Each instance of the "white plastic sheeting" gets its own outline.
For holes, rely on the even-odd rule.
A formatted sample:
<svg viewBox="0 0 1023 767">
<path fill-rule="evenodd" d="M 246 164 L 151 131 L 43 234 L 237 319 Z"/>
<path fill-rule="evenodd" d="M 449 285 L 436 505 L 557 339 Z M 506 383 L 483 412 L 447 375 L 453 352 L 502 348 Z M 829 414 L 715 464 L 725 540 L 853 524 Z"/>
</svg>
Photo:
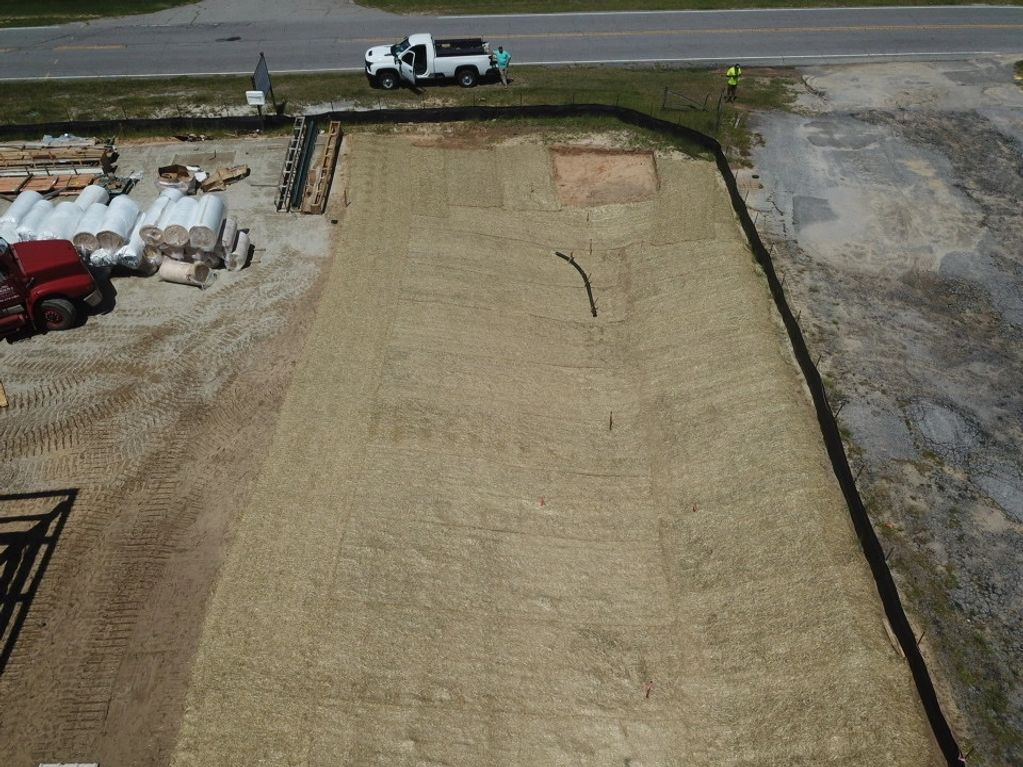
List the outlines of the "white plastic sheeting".
<svg viewBox="0 0 1023 767">
<path fill-rule="evenodd" d="M 38 228 L 49 214 L 51 213 L 54 207 L 50 201 L 40 199 L 33 206 L 25 216 L 20 220 L 17 230 L 18 238 L 23 241 L 36 239 L 36 235 Z"/>
<path fill-rule="evenodd" d="M 163 239 L 163 227 L 170 208 L 183 197 L 183 193 L 176 189 L 165 189 L 146 211 L 140 233 L 143 241 L 150 245 L 160 245 Z"/>
<path fill-rule="evenodd" d="M 191 197 L 183 197 L 176 202 L 171 210 L 166 224 L 163 228 L 163 242 L 171 247 L 182 248 L 189 244 L 189 230 L 195 221 L 195 217 L 199 207 L 198 201 Z"/>
<path fill-rule="evenodd" d="M 107 207 L 107 214 L 97 237 L 100 248 L 115 251 L 125 244 L 138 217 L 140 210 L 137 203 L 125 195 L 119 195 L 112 200 Z"/>
<path fill-rule="evenodd" d="M 87 208 L 78 223 L 71 239 L 76 248 L 84 255 L 88 255 L 99 248 L 98 240 L 96 235 L 102 226 L 107 210 L 107 206 L 100 202 L 96 202 Z"/>
<path fill-rule="evenodd" d="M 105 248 L 100 248 L 90 254 L 89 258 L 89 262 L 92 266 L 101 267 L 111 267 L 117 265 L 117 259 L 116 252 Z"/>
<path fill-rule="evenodd" d="M 133 270 L 138 270 L 142 267 L 145 244 L 141 238 L 140 231 L 144 217 L 144 213 L 140 212 L 126 244 L 119 249 L 116 254 L 117 261 L 121 266 Z"/>
<path fill-rule="evenodd" d="M 83 211 L 88 210 L 95 203 L 106 204 L 109 200 L 110 196 L 108 191 L 104 188 L 94 184 L 84 188 L 79 194 L 74 203 Z"/>
<path fill-rule="evenodd" d="M 226 212 L 226 202 L 222 195 L 214 193 L 208 193 L 201 198 L 196 215 L 196 218 L 189 231 L 189 242 L 193 248 L 210 251 L 216 247 Z"/>
<path fill-rule="evenodd" d="M 43 200 L 42 195 L 35 191 L 27 190 L 20 193 L 9 208 L 4 213 L 0 218 L 0 224 L 8 223 L 19 224 L 29 212 L 38 202 Z"/>
<path fill-rule="evenodd" d="M 40 225 L 37 234 L 37 239 L 44 240 L 65 240 L 71 237 L 84 211 L 73 202 L 65 201 L 57 204 L 51 212 Z"/>
</svg>

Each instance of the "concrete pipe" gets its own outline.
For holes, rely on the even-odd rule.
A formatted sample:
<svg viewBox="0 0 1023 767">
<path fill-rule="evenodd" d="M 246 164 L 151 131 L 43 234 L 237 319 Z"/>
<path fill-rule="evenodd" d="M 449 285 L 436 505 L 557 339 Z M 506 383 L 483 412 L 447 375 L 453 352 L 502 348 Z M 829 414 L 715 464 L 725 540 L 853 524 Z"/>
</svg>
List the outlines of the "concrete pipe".
<svg viewBox="0 0 1023 767">
<path fill-rule="evenodd" d="M 114 251 L 126 244 L 140 211 L 138 204 L 125 195 L 119 195 L 112 200 L 107 207 L 107 214 L 100 230 L 97 234 L 97 239 L 101 248 Z"/>
<path fill-rule="evenodd" d="M 190 263 L 172 260 L 163 260 L 159 268 L 158 275 L 161 280 L 180 284 L 193 285 L 204 289 L 214 282 L 215 275 L 206 264 Z"/>
<path fill-rule="evenodd" d="M 142 226 L 141 233 L 142 238 L 148 245 L 161 245 L 163 234 L 163 227 L 166 223 L 170 210 L 177 201 L 183 197 L 183 193 L 176 189 L 165 189 L 147 210 L 145 216 L 145 221 Z"/>
<path fill-rule="evenodd" d="M 96 235 L 101 227 L 107 211 L 106 205 L 99 203 L 93 203 L 84 213 L 79 221 L 71 238 L 73 243 L 82 255 L 87 255 L 99 248 L 98 241 Z"/>
<path fill-rule="evenodd" d="M 191 197 L 182 197 L 172 207 L 166 224 L 163 228 L 163 243 L 174 247 L 182 248 L 189 244 L 189 229 L 195 222 L 195 218 L 199 205 L 198 201 Z"/>
<path fill-rule="evenodd" d="M 244 230 L 238 233 L 237 240 L 235 247 L 230 253 L 225 253 L 224 262 L 226 268 L 230 271 L 238 271 L 244 268 L 247 262 L 250 248 L 250 240 L 249 233 Z"/>
<path fill-rule="evenodd" d="M 226 255 L 231 253 L 234 249 L 238 232 L 237 221 L 233 218 L 226 218 L 221 231 L 220 247 L 222 252 Z"/>
<path fill-rule="evenodd" d="M 207 251 L 213 251 L 218 243 L 221 229 L 226 213 L 226 201 L 222 195 L 214 193 L 208 193 L 201 198 L 195 220 L 189 231 L 191 245 L 195 248 Z"/>
<path fill-rule="evenodd" d="M 27 190 L 20 193 L 8 209 L 0 218 L 0 224 L 12 223 L 16 227 L 29 212 L 38 202 L 43 200 L 42 195 L 35 191 Z"/>
<path fill-rule="evenodd" d="M 54 207 L 53 203 L 47 200 L 41 200 L 37 201 L 27 214 L 21 220 L 17 228 L 17 232 L 19 239 L 23 241 L 37 239 L 37 231 L 39 227 L 45 219 L 52 211 Z"/>
<path fill-rule="evenodd" d="M 109 193 L 106 189 L 95 184 L 93 184 L 84 188 L 77 197 L 74 202 L 83 212 L 88 210 L 94 203 L 107 204 L 110 198 Z"/>
</svg>

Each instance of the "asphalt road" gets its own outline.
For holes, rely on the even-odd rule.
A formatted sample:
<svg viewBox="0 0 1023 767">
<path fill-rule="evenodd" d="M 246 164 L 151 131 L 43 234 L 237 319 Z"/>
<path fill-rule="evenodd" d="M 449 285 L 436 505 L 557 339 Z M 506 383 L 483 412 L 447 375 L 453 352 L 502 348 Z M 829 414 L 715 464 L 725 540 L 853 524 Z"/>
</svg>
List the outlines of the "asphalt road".
<svg viewBox="0 0 1023 767">
<path fill-rule="evenodd" d="M 262 50 L 274 72 L 360 70 L 364 50 L 374 43 L 397 41 L 411 32 L 428 31 L 438 35 L 482 36 L 513 51 L 515 64 L 621 63 L 632 62 L 697 63 L 741 62 L 770 64 L 838 62 L 890 57 L 917 58 L 954 58 L 1023 52 L 1023 7 L 962 6 L 946 7 L 596 13 L 576 14 L 425 17 L 400 16 L 317 0 L 292 5 L 261 0 L 207 0 L 201 4 L 152 15 L 50 27 L 0 30 L 0 80 L 48 77 L 145 76 L 179 74 L 251 72 Z"/>
</svg>

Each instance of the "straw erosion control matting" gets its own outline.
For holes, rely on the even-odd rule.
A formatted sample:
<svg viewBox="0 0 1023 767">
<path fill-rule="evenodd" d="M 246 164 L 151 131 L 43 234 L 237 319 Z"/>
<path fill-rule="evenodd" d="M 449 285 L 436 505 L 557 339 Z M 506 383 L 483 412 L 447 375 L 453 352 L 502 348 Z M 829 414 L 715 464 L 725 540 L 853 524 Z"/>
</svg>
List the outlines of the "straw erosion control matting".
<svg viewBox="0 0 1023 767">
<path fill-rule="evenodd" d="M 714 165 L 670 153 L 651 158 L 657 176 L 644 200 L 596 205 L 562 203 L 549 149 L 530 141 L 453 149 L 403 136 L 356 134 L 352 136 L 348 211 L 337 232 L 335 260 L 259 481 L 237 530 L 204 629 L 174 765 L 541 765 L 936 764 L 940 761 L 907 668 L 886 637 L 881 606 L 830 468 L 809 402 Z M 591 276 L 599 313 L 592 318 L 580 274 L 555 251 L 572 254 Z"/>
</svg>

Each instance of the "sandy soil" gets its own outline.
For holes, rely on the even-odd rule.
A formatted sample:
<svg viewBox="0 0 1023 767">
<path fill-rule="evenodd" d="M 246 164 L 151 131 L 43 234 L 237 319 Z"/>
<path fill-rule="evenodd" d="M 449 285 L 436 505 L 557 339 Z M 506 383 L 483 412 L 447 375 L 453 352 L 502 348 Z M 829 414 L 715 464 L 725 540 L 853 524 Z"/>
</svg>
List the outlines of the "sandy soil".
<svg viewBox="0 0 1023 767">
<path fill-rule="evenodd" d="M 144 204 L 156 196 L 155 169 L 174 160 L 194 160 L 197 151 L 228 163 L 249 163 L 253 174 L 227 191 L 229 207 L 250 230 L 257 249 L 253 264 L 242 273 L 223 273 L 208 291 L 135 277 L 115 278 L 116 308 L 71 331 L 40 336 L 0 347 L 0 374 L 11 404 L 0 412 L 0 485 L 7 494 L 69 488 L 79 490 L 0 681 L 0 765 L 33 765 L 43 762 L 96 762 L 110 766 L 165 765 L 178 728 L 191 663 L 210 588 L 240 503 L 260 466 L 276 412 L 302 343 L 325 258 L 328 222 L 320 218 L 268 214 L 285 145 L 282 140 L 246 140 L 187 145 L 179 143 L 122 146 L 120 171 L 143 170 L 147 177 L 131 196 Z M 0 534 L 13 528 L 3 521 L 24 511 L 24 503 L 0 502 Z"/>
<path fill-rule="evenodd" d="M 548 153 L 542 144 L 431 149 L 402 138 L 364 134 L 353 143 L 349 213 L 334 242 L 336 259 L 279 416 L 269 452 L 235 529 L 200 642 L 174 766 L 221 764 L 327 765 L 750 764 L 936 764 L 938 760 L 906 668 L 885 637 L 879 604 L 820 441 L 816 423 L 713 165 L 672 156 L 657 156 L 658 195 L 641 203 L 575 207 L 560 205 Z M 600 313 L 591 318 L 579 275 L 552 251 L 572 252 L 593 278 Z"/>
<path fill-rule="evenodd" d="M 1023 398 L 1023 265 L 1018 244 L 1023 240 L 1023 93 L 1013 81 L 1010 60 L 969 62 L 899 63 L 813 69 L 805 74 L 822 95 L 802 98 L 802 114 L 765 115 L 757 126 L 766 143 L 753 155 L 763 187 L 749 196 L 786 279 L 785 285 L 828 380 L 874 525 L 891 551 L 890 562 L 923 641 L 923 649 L 970 764 L 1014 766 L 1023 763 L 1023 483 Z"/>
<path fill-rule="evenodd" d="M 557 147 L 551 152 L 554 165 L 554 177 L 559 199 L 567 205 L 584 206 L 645 201 L 653 197 L 658 187 L 653 152 L 599 151 L 587 148 Z"/>
</svg>

